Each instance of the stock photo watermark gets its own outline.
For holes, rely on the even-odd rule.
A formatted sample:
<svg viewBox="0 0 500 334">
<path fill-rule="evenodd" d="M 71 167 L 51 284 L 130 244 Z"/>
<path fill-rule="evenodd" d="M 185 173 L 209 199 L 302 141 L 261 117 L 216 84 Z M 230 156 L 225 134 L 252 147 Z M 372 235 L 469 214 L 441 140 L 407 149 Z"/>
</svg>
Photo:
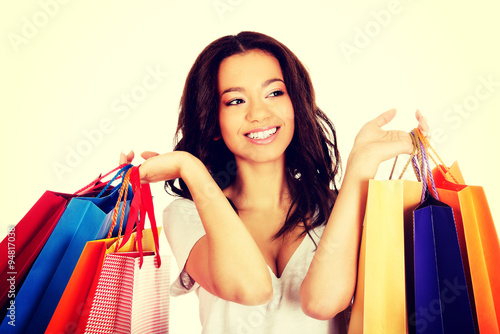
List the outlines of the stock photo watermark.
<svg viewBox="0 0 500 334">
<path fill-rule="evenodd" d="M 496 96 L 500 90 L 500 82 L 491 74 L 478 76 L 474 89 L 447 108 L 442 112 L 436 126 L 430 125 L 429 141 L 434 148 L 446 142 L 453 133 L 462 127 L 464 123 L 479 112 L 481 108 L 481 104 Z M 392 171 L 392 179 L 397 179 L 404 170 L 402 178 L 405 179 L 413 174 L 412 167 L 406 165 L 408 157 L 403 155 L 397 160 L 393 170 L 393 160 L 382 163 L 377 172 L 377 176 L 383 179 L 388 179 Z M 408 168 L 404 169 L 405 165 Z"/>
<path fill-rule="evenodd" d="M 260 333 L 262 330 L 262 326 L 265 324 L 268 310 L 276 309 L 279 305 L 280 298 L 273 298 L 268 304 L 257 307 L 252 310 L 249 314 L 244 317 L 240 315 L 237 319 L 237 334 L 243 334 Z"/>
<path fill-rule="evenodd" d="M 226 13 L 231 12 L 233 12 L 242 2 L 243 4 L 243 0 L 217 0 L 213 1 L 212 5 L 220 20 L 224 20 L 225 18 Z"/>
<path fill-rule="evenodd" d="M 352 57 L 358 55 L 371 44 L 372 40 L 379 36 L 385 28 L 389 26 L 392 21 L 394 16 L 398 15 L 404 10 L 400 0 L 392 0 L 387 4 L 386 8 L 370 11 L 370 18 L 363 26 L 354 26 L 354 35 L 351 42 L 342 41 L 339 45 L 341 51 L 348 64 L 352 62 Z"/>
<path fill-rule="evenodd" d="M 19 53 L 21 47 L 30 43 L 59 13 L 62 7 L 63 6 L 70 2 L 70 0 L 40 0 L 38 3 L 38 7 L 36 11 L 30 15 L 21 17 L 21 24 L 20 29 L 16 32 L 11 31 L 7 33 L 7 38 L 12 48 L 16 54 Z"/>
<path fill-rule="evenodd" d="M 457 277 L 453 281 L 453 282 L 447 279 L 444 280 L 444 285 L 440 291 L 439 297 L 431 301 L 427 307 L 421 307 L 408 317 L 408 322 L 409 324 L 416 327 L 416 333 L 423 333 L 428 327 L 430 322 L 441 321 L 442 315 L 446 307 L 456 301 L 458 297 L 465 293 L 467 294 L 467 285 L 460 284 Z"/>
<path fill-rule="evenodd" d="M 60 161 L 53 161 L 51 166 L 59 181 L 63 182 L 63 175 L 70 173 L 76 168 L 93 152 L 95 148 L 101 145 L 104 141 L 114 130 L 119 122 L 128 118 L 133 111 L 140 107 L 141 103 L 146 100 L 150 93 L 157 89 L 164 81 L 168 74 L 161 69 L 157 64 L 156 67 L 146 66 L 145 71 L 146 72 L 141 81 L 112 101 L 109 108 L 112 113 L 99 121 L 95 127 L 82 130 L 82 138 L 75 145 L 66 145 L 66 153 L 64 159 Z"/>
<path fill-rule="evenodd" d="M 15 226 L 8 226 L 8 232 L 6 238 L 8 243 L 7 248 L 7 279 L 6 285 L 9 287 L 7 297 L 8 297 L 7 310 L 8 325 L 15 326 L 16 316 L 16 307 L 15 303 L 16 291 L 16 280 L 17 274 L 15 260 L 16 262 L 16 249 L 15 245 L 16 241 L 16 233 Z"/>
<path fill-rule="evenodd" d="M 469 119 L 473 115 L 478 112 L 481 106 L 481 103 L 486 101 L 496 94 L 497 94 L 500 87 L 500 82 L 493 77 L 493 73 L 486 76 L 482 75 L 477 78 L 478 82 L 473 90 L 460 101 L 457 102 L 443 112 L 442 117 L 443 126 L 431 128 L 430 135 L 431 141 L 436 144 L 443 144 L 448 138 L 447 130 L 456 130 L 460 128 L 465 120 Z"/>
</svg>

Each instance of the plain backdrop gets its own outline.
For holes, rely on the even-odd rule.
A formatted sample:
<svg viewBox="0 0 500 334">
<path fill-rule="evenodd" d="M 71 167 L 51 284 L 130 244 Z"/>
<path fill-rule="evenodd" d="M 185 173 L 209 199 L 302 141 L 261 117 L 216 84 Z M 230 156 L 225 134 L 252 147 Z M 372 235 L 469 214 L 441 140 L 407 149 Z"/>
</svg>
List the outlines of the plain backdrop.
<svg viewBox="0 0 500 334">
<path fill-rule="evenodd" d="M 170 151 L 177 120 L 178 106 L 185 78 L 197 55 L 209 43 L 219 37 L 245 30 L 259 31 L 273 36 L 291 48 L 309 69 L 315 87 L 318 105 L 329 115 L 336 127 L 341 154 L 345 162 L 357 132 L 364 123 L 391 108 L 398 108 L 397 117 L 387 128 L 409 131 L 417 125 L 413 114 L 418 107 L 428 119 L 434 146 L 448 165 L 458 160 L 467 184 L 481 185 L 485 188 L 498 231 L 500 224 L 498 163 L 500 88 L 500 50 L 498 42 L 500 4 L 496 1 L 481 0 L 464 2 L 412 0 L 389 1 L 381 0 L 348 2 L 320 0 L 302 1 L 227 0 L 103 1 L 24 0 L 16 2 L 3 2 L 0 12 L 1 40 L 0 106 L 2 114 L 0 137 L 2 157 L 0 237 L 5 237 L 8 226 L 18 222 L 46 189 L 72 193 L 100 174 L 117 166 L 120 152 L 152 150 L 160 153 Z M 171 333 L 196 333 L 200 330 L 196 294 L 171 299 Z M 162 183 L 152 185 L 157 219 L 161 222 L 162 210 L 173 199 L 164 192 Z M 382 165 L 376 178 L 387 179 L 392 161 Z M 171 254 L 168 245 L 163 239 L 162 254 Z M 178 273 L 172 258 L 172 279 Z"/>
</svg>

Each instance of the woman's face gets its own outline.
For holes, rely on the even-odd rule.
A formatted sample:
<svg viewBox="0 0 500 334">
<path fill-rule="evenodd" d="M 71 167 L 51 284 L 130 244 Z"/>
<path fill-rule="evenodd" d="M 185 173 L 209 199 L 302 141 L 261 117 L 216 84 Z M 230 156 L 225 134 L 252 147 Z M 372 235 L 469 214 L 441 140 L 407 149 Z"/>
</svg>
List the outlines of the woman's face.
<svg viewBox="0 0 500 334">
<path fill-rule="evenodd" d="M 253 50 L 245 53 L 231 56 L 221 62 L 218 75 L 218 90 L 220 98 L 219 113 L 219 121 L 222 138 L 229 149 L 236 157 L 236 161 L 243 160 L 250 162 L 268 162 L 282 159 L 284 162 L 284 153 L 292 139 L 294 131 L 294 110 L 285 85 L 280 65 L 276 58 L 260 50 Z"/>
</svg>

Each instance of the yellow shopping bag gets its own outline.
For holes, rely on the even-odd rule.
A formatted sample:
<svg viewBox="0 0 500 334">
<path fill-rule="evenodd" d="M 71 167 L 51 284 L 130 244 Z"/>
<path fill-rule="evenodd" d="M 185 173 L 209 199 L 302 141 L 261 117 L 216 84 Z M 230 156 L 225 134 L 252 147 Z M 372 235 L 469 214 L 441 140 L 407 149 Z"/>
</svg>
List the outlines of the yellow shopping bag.
<svg viewBox="0 0 500 334">
<path fill-rule="evenodd" d="M 413 221 L 413 210 L 420 202 L 422 191 L 422 183 L 408 180 L 370 180 L 368 193 L 366 210 L 362 236 L 358 269 L 357 285 L 349 328 L 349 334 L 362 333 L 367 334 L 392 333 L 396 334 L 407 333 L 407 304 L 411 307 L 413 301 L 407 301 L 406 294 L 406 284 L 412 285 L 412 266 L 405 266 L 405 258 L 413 259 L 412 239 Z M 405 243 L 410 246 L 405 247 Z"/>
</svg>

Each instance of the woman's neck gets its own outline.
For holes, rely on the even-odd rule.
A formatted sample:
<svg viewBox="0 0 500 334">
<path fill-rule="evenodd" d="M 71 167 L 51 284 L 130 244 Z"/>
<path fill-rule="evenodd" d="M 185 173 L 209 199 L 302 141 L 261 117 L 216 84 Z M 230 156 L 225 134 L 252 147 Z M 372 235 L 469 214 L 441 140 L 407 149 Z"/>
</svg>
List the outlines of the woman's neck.
<svg viewBox="0 0 500 334">
<path fill-rule="evenodd" d="M 239 210 L 254 209 L 259 208 L 263 209 L 270 208 L 279 208 L 288 209 L 290 202 L 289 188 L 286 179 L 284 161 L 276 161 L 267 163 L 251 163 L 241 162 L 237 164 L 238 168 L 236 178 L 233 184 L 230 186 L 226 195 L 231 199 Z"/>
</svg>

